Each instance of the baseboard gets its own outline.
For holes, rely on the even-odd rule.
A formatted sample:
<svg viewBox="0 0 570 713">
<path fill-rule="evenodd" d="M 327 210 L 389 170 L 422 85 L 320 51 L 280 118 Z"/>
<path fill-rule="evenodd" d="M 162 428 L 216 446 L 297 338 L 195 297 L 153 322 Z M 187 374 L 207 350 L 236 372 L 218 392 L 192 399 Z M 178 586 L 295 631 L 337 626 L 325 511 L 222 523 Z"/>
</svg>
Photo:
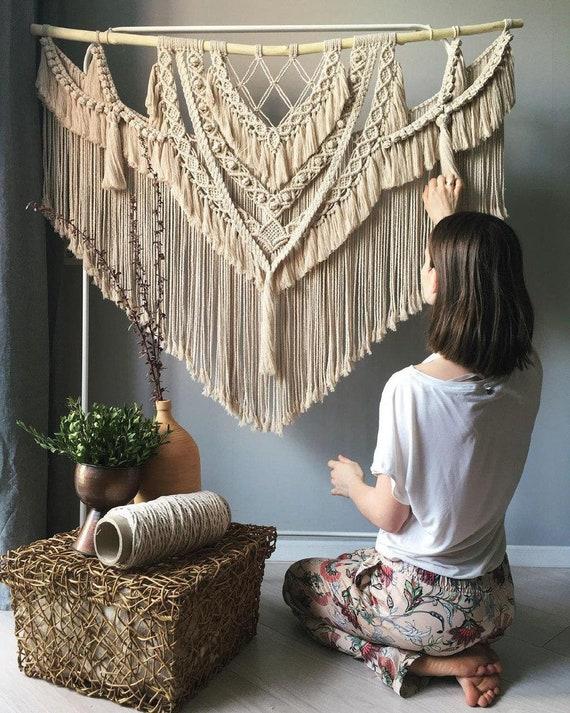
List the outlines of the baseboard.
<svg viewBox="0 0 570 713">
<path fill-rule="evenodd" d="M 545 567 L 570 567 L 570 546 L 541 546 L 507 545 L 507 552 L 510 564 L 514 566 Z"/>
<path fill-rule="evenodd" d="M 345 552 L 349 552 L 359 548 L 373 547 L 377 533 L 343 532 L 345 533 L 323 532 L 278 531 L 277 544 L 276 549 L 271 559 L 275 561 L 293 561 L 309 557 L 322 557 L 333 558 Z"/>
<path fill-rule="evenodd" d="M 376 533 L 362 532 L 324 532 L 286 531 L 278 531 L 277 545 L 275 552 L 271 557 L 272 561 L 288 562 L 309 557 L 321 557 L 332 558 L 355 549 L 374 546 Z M 507 550 L 510 563 L 514 566 L 545 567 L 570 567 L 570 546 L 554 546 L 508 545 Z"/>
</svg>

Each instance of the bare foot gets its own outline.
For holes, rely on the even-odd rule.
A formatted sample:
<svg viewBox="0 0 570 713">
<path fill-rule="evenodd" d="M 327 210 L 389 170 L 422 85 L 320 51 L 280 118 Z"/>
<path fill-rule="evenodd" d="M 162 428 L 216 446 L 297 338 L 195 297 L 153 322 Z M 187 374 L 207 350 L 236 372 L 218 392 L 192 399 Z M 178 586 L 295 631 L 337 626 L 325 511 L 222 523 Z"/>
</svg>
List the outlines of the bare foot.
<svg viewBox="0 0 570 713">
<path fill-rule="evenodd" d="M 455 676 L 463 689 L 468 705 L 484 707 L 489 706 L 500 692 L 500 679 L 499 675 L 502 671 L 502 665 L 497 655 L 487 644 L 477 644 L 464 651 L 450 656 L 440 657 L 424 655 L 415 660 L 410 667 L 409 670 L 421 676 Z"/>
<path fill-rule="evenodd" d="M 459 676 L 456 677 L 463 689 L 465 694 L 466 700 L 469 706 L 476 706 L 485 707 L 489 706 L 500 692 L 500 677 L 496 675 L 476 676 L 469 677 Z"/>
<path fill-rule="evenodd" d="M 460 676 L 465 677 L 498 674 L 502 672 L 502 665 L 497 655 L 489 646 L 482 644 L 477 644 L 461 652 L 448 656 L 439 656 L 423 655 L 413 662 L 409 670 L 420 676 Z"/>
</svg>

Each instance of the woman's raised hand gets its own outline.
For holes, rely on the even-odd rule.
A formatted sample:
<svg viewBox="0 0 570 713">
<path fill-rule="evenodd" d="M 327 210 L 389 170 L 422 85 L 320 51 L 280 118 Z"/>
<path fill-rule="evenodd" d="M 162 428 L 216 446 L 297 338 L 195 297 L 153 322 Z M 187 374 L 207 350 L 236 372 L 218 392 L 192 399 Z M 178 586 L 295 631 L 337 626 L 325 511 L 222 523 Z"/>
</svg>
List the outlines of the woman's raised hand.
<svg viewBox="0 0 570 713">
<path fill-rule="evenodd" d="M 332 459 L 328 461 L 328 466 L 331 470 L 330 477 L 332 495 L 338 495 L 346 497 L 350 497 L 350 487 L 355 483 L 363 482 L 364 478 L 363 472 L 359 464 L 342 455 L 338 455 L 338 460 Z"/>
<path fill-rule="evenodd" d="M 446 176 L 442 175 L 431 178 L 424 188 L 423 195 L 423 200 L 426 211 L 434 224 L 443 218 L 455 212 L 463 186 L 463 181 L 459 178 L 452 174 Z"/>
</svg>

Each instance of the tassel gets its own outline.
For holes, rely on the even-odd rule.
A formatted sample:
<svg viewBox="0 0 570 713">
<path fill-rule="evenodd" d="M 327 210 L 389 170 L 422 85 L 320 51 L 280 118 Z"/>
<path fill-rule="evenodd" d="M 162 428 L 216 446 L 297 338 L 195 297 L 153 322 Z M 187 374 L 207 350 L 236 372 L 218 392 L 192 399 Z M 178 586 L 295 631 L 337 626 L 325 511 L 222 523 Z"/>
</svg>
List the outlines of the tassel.
<svg viewBox="0 0 570 713">
<path fill-rule="evenodd" d="M 260 374 L 275 376 L 276 372 L 275 327 L 276 327 L 276 296 L 274 288 L 273 272 L 266 275 L 264 284 L 261 292 L 260 313 L 260 341 L 259 370 Z"/>
<path fill-rule="evenodd" d="M 41 49 L 40 62 L 35 85 L 40 97 L 45 97 L 50 96 L 51 80 L 54 76 L 48 66 L 46 54 L 45 44 Z M 52 93 L 56 94 L 55 88 Z"/>
<path fill-rule="evenodd" d="M 436 136 L 439 132 L 432 124 L 428 124 L 421 132 L 421 142 L 423 154 L 424 170 L 431 170 L 437 161 L 436 153 L 435 152 Z"/>
<path fill-rule="evenodd" d="M 280 145 L 275 155 L 275 159 L 273 171 L 271 177 L 271 188 L 274 192 L 288 181 L 290 176 L 289 167 L 287 161 L 286 148 L 282 145 Z"/>
<path fill-rule="evenodd" d="M 459 173 L 454 160 L 454 155 L 452 145 L 451 134 L 448 126 L 451 116 L 445 112 L 438 116 L 436 122 L 439 128 L 439 147 L 440 169 L 441 173 L 446 176 L 452 174 L 459 178 Z"/>
<path fill-rule="evenodd" d="M 127 161 L 127 165 L 134 166 L 138 164 L 138 157 L 140 150 L 139 131 L 130 124 L 126 124 L 126 129 L 123 143 L 125 156 Z"/>
<path fill-rule="evenodd" d="M 102 188 L 108 189 L 123 190 L 127 187 L 124 171 L 121 132 L 118 117 L 110 112 L 107 116 L 107 123 L 106 142 L 104 160 L 104 170 L 103 179 L 101 183 Z"/>
<path fill-rule="evenodd" d="M 405 150 L 411 156 L 412 170 L 414 179 L 421 177 L 424 172 L 424 164 L 422 158 L 420 139 L 418 135 L 408 140 Z"/>
<path fill-rule="evenodd" d="M 384 133 L 389 134 L 398 130 L 409 123 L 410 118 L 405 95 L 404 83 L 401 66 L 396 63 L 391 100 L 389 104 L 388 111 L 385 121 L 385 126 Z"/>
<path fill-rule="evenodd" d="M 464 93 L 467 87 L 467 71 L 462 51 L 460 52 L 455 69 L 455 78 L 453 92 L 453 96 L 456 97 Z"/>
<path fill-rule="evenodd" d="M 97 61 L 94 55 L 91 59 L 87 71 L 83 78 L 83 90 L 87 95 L 97 101 L 105 101 L 106 98 L 102 86 Z"/>
<path fill-rule="evenodd" d="M 161 102 L 161 98 L 158 77 L 157 66 L 155 62 L 152 67 L 149 77 L 147 92 L 145 103 L 150 125 L 161 131 L 163 116 L 162 118 Z"/>
<path fill-rule="evenodd" d="M 149 141 L 150 147 L 149 153 L 150 157 L 150 162 L 151 166 L 154 170 L 158 176 L 159 180 L 164 180 L 164 177 L 161 160 L 162 148 L 162 142 L 155 140 Z"/>
</svg>

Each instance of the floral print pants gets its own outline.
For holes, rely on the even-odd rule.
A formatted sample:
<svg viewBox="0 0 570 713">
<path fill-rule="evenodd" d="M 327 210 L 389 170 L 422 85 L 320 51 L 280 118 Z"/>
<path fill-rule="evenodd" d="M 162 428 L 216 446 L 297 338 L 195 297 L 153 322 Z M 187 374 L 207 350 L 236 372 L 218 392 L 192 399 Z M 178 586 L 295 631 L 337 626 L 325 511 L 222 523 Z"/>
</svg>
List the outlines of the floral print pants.
<svg viewBox="0 0 570 713">
<path fill-rule="evenodd" d="M 507 555 L 497 569 L 472 579 L 455 579 L 436 574 L 378 552 L 375 548 L 365 548 L 341 555 L 335 559 L 310 558 L 295 562 L 286 573 L 283 585 L 284 600 L 312 636 L 319 642 L 362 660 L 379 675 L 382 681 L 402 697 L 409 697 L 427 685 L 431 677 L 420 677 L 407 669 L 422 653 L 438 656 L 452 655 L 480 642 L 489 643 L 499 638 L 514 620 L 514 587 Z"/>
</svg>

